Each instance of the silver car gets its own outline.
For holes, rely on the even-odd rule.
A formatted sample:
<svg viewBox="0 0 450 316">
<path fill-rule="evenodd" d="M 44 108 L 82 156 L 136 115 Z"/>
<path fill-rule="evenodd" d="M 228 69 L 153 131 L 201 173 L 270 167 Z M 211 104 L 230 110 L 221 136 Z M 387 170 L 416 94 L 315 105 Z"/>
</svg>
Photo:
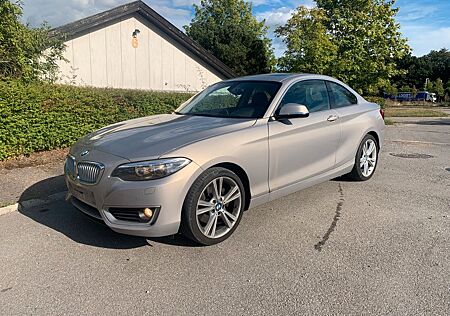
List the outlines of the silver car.
<svg viewBox="0 0 450 316">
<path fill-rule="evenodd" d="M 107 126 L 82 138 L 71 149 L 65 165 L 66 182 L 69 190 L 68 197 L 72 204 L 84 213 L 103 222 L 116 232 L 138 236 L 155 237 L 182 233 L 199 244 L 210 245 L 223 241 L 231 235 L 237 227 L 245 210 L 339 176 L 345 175 L 357 181 L 369 180 L 375 171 L 385 128 L 382 111 L 378 105 L 367 101 L 345 84 L 331 77 L 307 74 L 269 74 L 239 78 L 220 82 L 209 87 L 186 102 L 173 113 L 140 118 Z"/>
</svg>

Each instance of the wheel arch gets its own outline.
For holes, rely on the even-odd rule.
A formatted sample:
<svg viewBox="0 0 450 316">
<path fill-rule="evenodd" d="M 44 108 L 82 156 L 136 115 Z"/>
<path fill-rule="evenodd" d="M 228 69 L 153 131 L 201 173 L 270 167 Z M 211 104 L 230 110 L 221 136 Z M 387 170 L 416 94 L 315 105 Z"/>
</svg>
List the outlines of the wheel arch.
<svg viewBox="0 0 450 316">
<path fill-rule="evenodd" d="M 381 145 L 380 142 L 380 138 L 377 132 L 373 130 L 369 131 L 365 134 L 367 135 L 370 135 L 374 137 L 377 143 L 378 147 L 378 149 L 379 149 Z"/>
<path fill-rule="evenodd" d="M 221 167 L 229 170 L 236 174 L 241 180 L 243 184 L 245 192 L 245 205 L 244 210 L 247 210 L 250 204 L 251 197 L 251 193 L 250 184 L 249 178 L 246 172 L 242 167 L 235 163 L 229 162 L 221 162 L 214 165 L 208 167 L 208 169 L 215 167 Z"/>
</svg>

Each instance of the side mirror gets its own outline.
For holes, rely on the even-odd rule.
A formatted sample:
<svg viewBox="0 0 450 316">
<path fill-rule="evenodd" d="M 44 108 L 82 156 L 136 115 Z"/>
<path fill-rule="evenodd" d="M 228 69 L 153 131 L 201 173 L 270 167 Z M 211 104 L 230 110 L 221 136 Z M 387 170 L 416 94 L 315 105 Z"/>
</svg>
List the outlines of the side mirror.
<svg viewBox="0 0 450 316">
<path fill-rule="evenodd" d="M 288 103 L 284 105 L 283 105 L 280 110 L 276 117 L 278 119 L 301 118 L 304 118 L 309 116 L 309 112 L 306 106 L 304 105 L 293 103 Z"/>
</svg>

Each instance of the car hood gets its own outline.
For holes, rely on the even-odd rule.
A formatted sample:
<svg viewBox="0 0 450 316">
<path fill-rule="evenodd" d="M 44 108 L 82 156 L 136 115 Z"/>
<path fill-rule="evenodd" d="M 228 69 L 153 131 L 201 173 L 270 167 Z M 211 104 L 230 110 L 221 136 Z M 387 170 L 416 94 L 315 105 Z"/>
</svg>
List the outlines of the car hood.
<svg viewBox="0 0 450 316">
<path fill-rule="evenodd" d="M 96 150 L 112 154 L 133 161 L 158 158 L 162 155 L 181 147 L 200 140 L 231 132 L 252 126 L 256 121 L 255 119 L 247 119 L 225 118 L 169 114 L 163 114 L 126 121 L 108 126 L 89 134 L 77 142 L 72 148 L 71 153 L 77 154 L 87 150 Z"/>
</svg>

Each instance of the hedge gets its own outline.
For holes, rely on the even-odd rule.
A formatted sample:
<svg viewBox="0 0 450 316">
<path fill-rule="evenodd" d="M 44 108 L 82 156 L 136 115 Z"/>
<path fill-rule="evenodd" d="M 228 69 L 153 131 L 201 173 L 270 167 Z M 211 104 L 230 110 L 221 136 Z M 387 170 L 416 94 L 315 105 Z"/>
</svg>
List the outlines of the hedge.
<svg viewBox="0 0 450 316">
<path fill-rule="evenodd" d="M 66 147 L 71 145 L 82 136 L 101 127 L 120 121 L 150 115 L 170 112 L 192 95 L 187 93 L 172 93 L 114 89 L 105 89 L 36 83 L 26 84 L 16 81 L 0 81 L 0 161 L 11 157 L 34 152 Z"/>
<path fill-rule="evenodd" d="M 376 103 L 381 106 L 380 107 L 384 109 L 386 106 L 386 100 L 382 97 L 368 96 L 363 97 L 368 101 L 371 102 Z"/>
</svg>

